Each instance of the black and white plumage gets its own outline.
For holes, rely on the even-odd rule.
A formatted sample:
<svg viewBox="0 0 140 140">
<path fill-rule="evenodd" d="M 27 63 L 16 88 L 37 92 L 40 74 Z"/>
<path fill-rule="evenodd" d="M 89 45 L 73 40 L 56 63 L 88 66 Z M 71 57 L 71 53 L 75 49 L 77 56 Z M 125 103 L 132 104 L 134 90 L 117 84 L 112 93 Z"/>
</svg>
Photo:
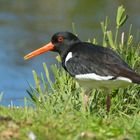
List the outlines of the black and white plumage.
<svg viewBox="0 0 140 140">
<path fill-rule="evenodd" d="M 88 43 L 79 42 L 72 45 L 64 59 L 62 59 L 62 64 L 65 69 L 65 70 L 69 72 L 71 76 L 75 77 L 85 88 L 112 88 L 117 88 L 127 86 L 128 84 L 135 83 L 140 83 L 140 76 L 133 71 L 115 52 L 108 48 L 106 48 Z M 87 85 L 83 83 L 88 82 Z"/>
<path fill-rule="evenodd" d="M 62 59 L 62 65 L 67 72 L 78 81 L 81 86 L 88 91 L 94 88 L 114 89 L 115 88 L 124 87 L 130 84 L 135 83 L 140 84 L 140 75 L 136 73 L 129 67 L 127 63 L 122 60 L 118 54 L 109 48 L 105 48 L 101 46 L 95 45 L 91 43 L 83 42 L 76 36 L 69 32 L 60 32 L 55 34 L 54 34 L 52 38 L 50 43 L 39 49 L 25 56 L 25 59 L 28 59 L 45 52 L 50 51 L 54 51 L 59 53 Z"/>
</svg>

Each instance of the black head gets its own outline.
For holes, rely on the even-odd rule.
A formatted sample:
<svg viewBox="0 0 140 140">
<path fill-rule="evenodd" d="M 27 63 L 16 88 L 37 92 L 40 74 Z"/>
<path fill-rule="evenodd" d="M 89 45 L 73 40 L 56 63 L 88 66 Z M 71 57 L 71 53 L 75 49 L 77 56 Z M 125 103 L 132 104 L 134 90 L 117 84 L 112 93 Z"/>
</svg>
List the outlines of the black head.
<svg viewBox="0 0 140 140">
<path fill-rule="evenodd" d="M 60 54 L 64 52 L 69 49 L 70 46 L 71 48 L 71 45 L 80 41 L 78 37 L 75 35 L 69 32 L 57 32 L 59 33 L 55 33 L 52 37 L 51 41 L 52 43 L 55 47 L 54 51 L 61 53 Z"/>
<path fill-rule="evenodd" d="M 73 44 L 79 42 L 80 42 L 80 41 L 77 36 L 76 36 L 73 34 L 69 32 L 59 32 L 57 33 L 56 33 L 52 36 L 51 41 L 51 42 L 40 48 L 30 53 L 23 58 L 25 59 L 29 59 L 36 56 L 48 51 L 53 51 L 57 52 L 62 56 L 69 50 L 72 45 Z"/>
</svg>

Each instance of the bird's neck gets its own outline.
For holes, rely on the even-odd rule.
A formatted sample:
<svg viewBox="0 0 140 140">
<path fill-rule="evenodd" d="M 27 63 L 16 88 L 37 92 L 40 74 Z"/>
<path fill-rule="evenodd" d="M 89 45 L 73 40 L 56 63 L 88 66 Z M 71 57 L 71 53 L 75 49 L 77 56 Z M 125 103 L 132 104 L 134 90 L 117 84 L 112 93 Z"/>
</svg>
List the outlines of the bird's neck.
<svg viewBox="0 0 140 140">
<path fill-rule="evenodd" d="M 59 53 L 61 57 L 62 60 L 65 59 L 66 56 L 69 52 L 75 45 L 76 44 L 81 41 L 78 40 L 74 42 L 70 42 L 67 44 L 62 45 L 60 49 L 59 48 Z"/>
<path fill-rule="evenodd" d="M 65 58 L 70 50 L 71 47 L 70 46 L 68 47 L 64 47 L 62 51 L 61 52 L 61 49 L 59 53 L 62 60 L 65 60 Z"/>
</svg>

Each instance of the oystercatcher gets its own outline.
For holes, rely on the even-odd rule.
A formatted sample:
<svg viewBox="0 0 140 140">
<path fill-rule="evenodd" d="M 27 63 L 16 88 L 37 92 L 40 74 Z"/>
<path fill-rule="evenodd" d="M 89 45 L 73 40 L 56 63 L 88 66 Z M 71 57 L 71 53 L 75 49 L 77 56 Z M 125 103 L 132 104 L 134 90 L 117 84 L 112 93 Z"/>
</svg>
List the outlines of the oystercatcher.
<svg viewBox="0 0 140 140">
<path fill-rule="evenodd" d="M 140 84 L 140 75 L 136 73 L 121 59 L 119 55 L 109 48 L 106 48 L 101 46 L 95 45 L 91 43 L 83 42 L 76 36 L 73 34 L 69 32 L 58 32 L 52 36 L 51 42 L 44 46 L 30 53 L 23 58 L 25 59 L 29 59 L 45 52 L 52 51 L 57 52 L 59 53 L 62 60 L 62 65 L 65 70 L 73 77 L 74 77 L 85 91 L 85 106 L 87 106 L 88 98 L 90 92 L 93 88 L 97 89 L 100 88 L 108 90 L 116 89 L 117 88 L 124 87 L 133 83 Z M 110 105 L 110 98 L 108 94 L 107 96 L 107 111 L 109 111 Z"/>
</svg>

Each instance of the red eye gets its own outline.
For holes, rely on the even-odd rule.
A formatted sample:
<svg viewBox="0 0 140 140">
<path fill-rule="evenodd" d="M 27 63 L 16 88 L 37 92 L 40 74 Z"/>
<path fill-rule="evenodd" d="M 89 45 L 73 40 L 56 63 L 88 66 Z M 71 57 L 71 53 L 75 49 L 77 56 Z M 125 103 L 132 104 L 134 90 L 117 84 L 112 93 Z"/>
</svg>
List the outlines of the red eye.
<svg viewBox="0 0 140 140">
<path fill-rule="evenodd" d="M 59 36 L 58 38 L 58 42 L 62 43 L 64 39 L 62 36 Z"/>
</svg>

